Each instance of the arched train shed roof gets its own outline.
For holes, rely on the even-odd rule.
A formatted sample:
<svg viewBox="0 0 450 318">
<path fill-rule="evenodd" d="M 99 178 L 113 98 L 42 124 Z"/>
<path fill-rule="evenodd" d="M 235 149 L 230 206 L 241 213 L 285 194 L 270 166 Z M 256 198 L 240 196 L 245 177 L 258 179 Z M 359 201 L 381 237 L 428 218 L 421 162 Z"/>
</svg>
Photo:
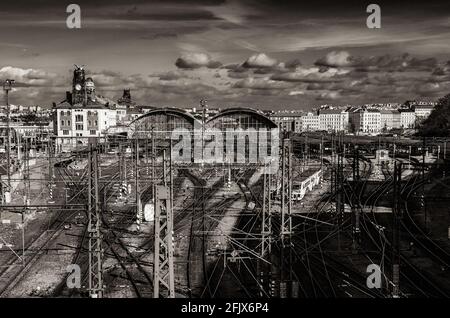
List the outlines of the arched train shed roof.
<svg viewBox="0 0 450 318">
<path fill-rule="evenodd" d="M 269 118 L 263 114 L 251 108 L 240 107 L 237 107 L 233 108 L 228 108 L 221 111 L 221 112 L 209 119 L 208 118 L 207 124 L 209 124 L 218 119 L 222 117 L 236 115 L 241 114 L 248 115 L 259 120 L 263 123 L 267 125 L 268 128 L 277 128 L 277 124 L 274 122 Z"/>
<path fill-rule="evenodd" d="M 181 109 L 175 108 L 168 107 L 164 108 L 156 109 L 150 111 L 135 119 L 130 123 L 130 126 L 146 118 L 157 115 L 167 115 L 171 116 L 185 119 L 185 120 L 193 125 L 198 120 L 189 113 L 186 111 Z"/>
</svg>

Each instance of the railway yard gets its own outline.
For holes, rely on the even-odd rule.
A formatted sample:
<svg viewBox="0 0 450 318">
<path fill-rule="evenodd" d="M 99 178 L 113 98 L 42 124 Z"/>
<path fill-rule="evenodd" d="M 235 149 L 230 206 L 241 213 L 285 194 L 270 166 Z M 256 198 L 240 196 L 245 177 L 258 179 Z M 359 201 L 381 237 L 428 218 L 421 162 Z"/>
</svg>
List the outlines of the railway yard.
<svg viewBox="0 0 450 318">
<path fill-rule="evenodd" d="M 368 142 L 346 139 L 342 136 L 285 136 L 281 145 L 279 165 L 276 173 L 268 174 L 265 166 L 250 163 L 230 164 L 177 163 L 172 161 L 173 144 L 152 135 L 150 139 L 117 137 L 92 140 L 71 152 L 55 153 L 51 140 L 44 146 L 24 149 L 26 161 L 18 176 L 11 176 L 16 183 L 9 201 L 2 204 L 0 230 L 0 297 L 124 297 L 135 298 L 168 297 L 186 298 L 257 297 L 306 298 L 329 297 L 399 298 L 408 297 L 450 297 L 450 167 L 447 154 L 438 148 L 444 141 L 431 139 L 404 143 L 374 138 Z M 380 270 L 380 284 L 374 288 L 369 282 L 371 264 Z"/>
</svg>

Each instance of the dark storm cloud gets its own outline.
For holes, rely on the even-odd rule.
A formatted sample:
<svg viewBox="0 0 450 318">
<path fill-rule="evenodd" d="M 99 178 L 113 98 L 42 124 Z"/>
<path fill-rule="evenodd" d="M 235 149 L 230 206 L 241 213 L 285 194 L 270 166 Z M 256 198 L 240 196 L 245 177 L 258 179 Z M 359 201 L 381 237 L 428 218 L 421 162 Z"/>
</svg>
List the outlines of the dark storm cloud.
<svg viewBox="0 0 450 318">
<path fill-rule="evenodd" d="M 443 76 L 450 75 L 450 61 L 448 61 L 443 65 L 438 67 L 433 71 L 432 75 L 438 76 Z"/>
<path fill-rule="evenodd" d="M 158 80 L 167 81 L 173 81 L 178 80 L 184 78 L 188 78 L 185 74 L 179 71 L 171 71 L 167 72 L 155 75 L 160 79 Z"/>
<path fill-rule="evenodd" d="M 178 34 L 171 32 L 161 32 L 163 33 L 146 34 L 140 37 L 142 39 L 154 40 L 162 38 L 174 38 L 178 37 Z"/>
<path fill-rule="evenodd" d="M 277 90 L 291 87 L 293 86 L 286 83 L 284 83 L 266 79 L 250 78 L 245 78 L 247 79 L 240 80 L 233 84 L 232 87 L 235 88 L 246 88 L 262 90 Z"/>
<path fill-rule="evenodd" d="M 241 79 L 249 77 L 249 73 L 245 72 L 233 71 L 228 71 L 227 76 L 232 79 Z"/>
<path fill-rule="evenodd" d="M 319 59 L 315 63 L 314 65 L 332 67 L 351 67 L 355 68 L 359 71 L 402 71 L 406 70 L 411 71 L 430 71 L 436 68 L 439 62 L 434 58 L 426 58 L 422 59 L 413 57 L 407 53 L 397 56 L 393 56 L 388 54 L 381 56 L 372 56 L 368 57 L 358 56 L 353 56 L 345 51 L 335 52 L 337 51 L 332 51 L 325 56 Z"/>
<path fill-rule="evenodd" d="M 176 60 L 175 64 L 178 68 L 183 69 L 194 69 L 202 67 L 213 68 L 218 68 L 223 65 L 218 61 L 213 60 L 208 54 L 205 53 L 189 52 L 184 54 Z"/>
<path fill-rule="evenodd" d="M 296 58 L 297 59 L 288 60 L 290 61 L 285 62 L 285 67 L 289 69 L 295 69 L 297 67 L 302 65 L 302 64 L 300 60 Z"/>
</svg>

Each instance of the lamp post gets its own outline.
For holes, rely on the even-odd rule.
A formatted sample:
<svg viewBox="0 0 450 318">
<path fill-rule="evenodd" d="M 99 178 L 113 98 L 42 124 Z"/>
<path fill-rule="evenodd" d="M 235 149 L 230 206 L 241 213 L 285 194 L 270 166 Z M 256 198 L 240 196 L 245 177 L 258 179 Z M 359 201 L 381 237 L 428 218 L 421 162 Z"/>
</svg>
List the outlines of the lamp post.
<svg viewBox="0 0 450 318">
<path fill-rule="evenodd" d="M 3 84 L 3 89 L 5 93 L 6 104 L 7 110 L 7 144 L 6 148 L 7 160 L 7 181 L 8 191 L 11 191 L 11 172 L 10 167 L 11 163 L 10 154 L 10 111 L 9 96 L 9 92 L 12 88 L 12 86 L 15 82 L 15 80 L 10 79 L 6 79 Z"/>
</svg>

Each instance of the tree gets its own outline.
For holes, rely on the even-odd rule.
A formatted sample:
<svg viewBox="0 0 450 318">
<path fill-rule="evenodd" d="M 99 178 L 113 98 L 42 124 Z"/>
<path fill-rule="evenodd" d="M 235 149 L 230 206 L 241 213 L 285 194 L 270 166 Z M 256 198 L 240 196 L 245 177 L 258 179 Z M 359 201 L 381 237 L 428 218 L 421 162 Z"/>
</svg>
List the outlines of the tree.
<svg viewBox="0 0 450 318">
<path fill-rule="evenodd" d="M 444 97 L 440 99 L 428 118 L 424 120 L 419 130 L 419 135 L 423 136 L 427 136 L 446 137 L 450 136 L 450 93 Z"/>
</svg>

